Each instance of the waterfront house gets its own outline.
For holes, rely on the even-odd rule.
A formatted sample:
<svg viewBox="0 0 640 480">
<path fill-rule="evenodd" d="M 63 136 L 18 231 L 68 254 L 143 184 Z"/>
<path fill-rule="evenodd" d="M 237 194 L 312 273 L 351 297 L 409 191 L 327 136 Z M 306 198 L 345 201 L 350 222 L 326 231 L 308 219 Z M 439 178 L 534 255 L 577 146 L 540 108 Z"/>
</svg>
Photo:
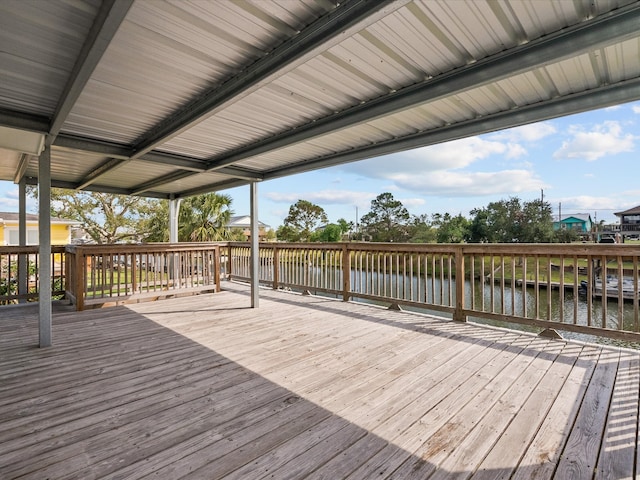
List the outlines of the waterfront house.
<svg viewBox="0 0 640 480">
<path fill-rule="evenodd" d="M 615 212 L 615 215 L 620 218 L 620 231 L 626 234 L 640 234 L 640 205 L 624 211 L 619 212 Z"/>
<path fill-rule="evenodd" d="M 574 214 L 571 214 L 559 216 L 555 218 L 553 225 L 554 230 L 564 229 L 576 231 L 580 233 L 586 233 L 591 232 L 593 224 L 590 214 L 586 213 L 578 213 Z"/>
</svg>

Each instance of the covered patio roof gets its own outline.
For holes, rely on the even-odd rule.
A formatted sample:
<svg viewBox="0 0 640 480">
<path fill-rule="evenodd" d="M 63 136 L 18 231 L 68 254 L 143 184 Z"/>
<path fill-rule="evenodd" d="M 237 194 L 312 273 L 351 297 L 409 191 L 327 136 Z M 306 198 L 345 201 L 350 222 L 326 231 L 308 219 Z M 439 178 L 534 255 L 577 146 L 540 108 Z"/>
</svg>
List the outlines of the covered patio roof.
<svg viewBox="0 0 640 480">
<path fill-rule="evenodd" d="M 26 0 L 0 2 L 0 139 L 0 180 L 37 184 L 39 144 L 33 151 L 13 144 L 19 130 L 40 133 L 51 148 L 51 186 L 163 198 L 174 198 L 232 187 L 640 99 L 640 2 L 624 0 L 510 0 L 408 0 L 386 1 L 348 0 L 227 2 L 223 1 L 79 0 L 74 2 Z"/>
</svg>

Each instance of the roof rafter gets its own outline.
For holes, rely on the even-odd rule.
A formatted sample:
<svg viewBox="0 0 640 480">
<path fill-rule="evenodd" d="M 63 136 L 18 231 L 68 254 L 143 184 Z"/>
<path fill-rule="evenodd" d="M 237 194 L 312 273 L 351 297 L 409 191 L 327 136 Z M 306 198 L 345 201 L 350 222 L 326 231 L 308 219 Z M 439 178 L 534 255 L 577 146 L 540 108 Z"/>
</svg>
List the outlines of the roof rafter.
<svg viewBox="0 0 640 480">
<path fill-rule="evenodd" d="M 265 173 L 264 181 L 285 176 L 389 154 L 486 133 L 568 115 L 606 107 L 634 100 L 640 100 L 640 78 L 580 93 L 548 100 L 543 102 L 489 115 L 483 118 L 470 120 L 429 131 L 414 134 L 378 143 L 323 157 L 290 167 L 275 169 Z"/>
<path fill-rule="evenodd" d="M 238 162 L 248 158 L 369 121 L 417 105 L 437 100 L 547 64 L 554 63 L 594 48 L 637 35 L 637 26 L 640 22 L 640 5 L 635 4 L 587 22 L 496 55 L 420 83 L 372 100 L 288 131 L 225 154 L 210 158 L 207 169 L 212 170 Z"/>
<path fill-rule="evenodd" d="M 68 82 L 58 103 L 49 129 L 50 143 L 57 136 L 81 93 L 129 10 L 134 0 L 105 0 L 101 5 L 99 12 L 72 70 Z"/>
<path fill-rule="evenodd" d="M 303 30 L 297 35 L 278 46 L 219 87 L 213 88 L 162 121 L 135 142 L 129 159 L 105 162 L 101 168 L 97 169 L 80 182 L 81 188 L 85 188 L 107 172 L 121 166 L 131 159 L 138 158 L 209 117 L 221 109 L 251 93 L 270 81 L 298 66 L 310 57 L 330 48 L 342 38 L 373 23 L 409 2 L 409 0 L 380 0 L 373 2 L 366 0 L 347 0 Z"/>
</svg>

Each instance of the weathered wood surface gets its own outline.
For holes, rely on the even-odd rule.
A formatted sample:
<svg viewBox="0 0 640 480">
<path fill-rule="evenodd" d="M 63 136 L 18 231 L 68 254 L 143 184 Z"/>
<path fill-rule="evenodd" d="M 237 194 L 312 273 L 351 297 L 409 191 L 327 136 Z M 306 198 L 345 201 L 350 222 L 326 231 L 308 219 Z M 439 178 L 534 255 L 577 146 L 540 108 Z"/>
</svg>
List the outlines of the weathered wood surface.
<svg viewBox="0 0 640 480">
<path fill-rule="evenodd" d="M 54 348 L 37 350 L 37 310 L 29 307 L 3 309 L 0 325 L 0 479 L 142 478 L 237 479 L 275 478 L 352 479 L 467 479 L 634 478 L 638 473 L 638 413 L 640 386 L 640 355 L 635 351 L 562 341 L 352 303 L 264 290 L 258 310 L 250 309 L 247 287 L 225 282 L 223 293 L 79 312 L 59 311 L 54 314 Z"/>
</svg>

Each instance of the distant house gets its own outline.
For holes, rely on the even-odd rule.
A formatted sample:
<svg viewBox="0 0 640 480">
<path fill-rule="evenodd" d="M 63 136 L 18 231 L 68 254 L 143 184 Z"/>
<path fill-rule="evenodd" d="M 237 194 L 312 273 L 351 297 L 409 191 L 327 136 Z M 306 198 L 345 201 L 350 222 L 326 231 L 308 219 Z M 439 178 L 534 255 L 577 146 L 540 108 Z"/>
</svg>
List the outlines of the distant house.
<svg viewBox="0 0 640 480">
<path fill-rule="evenodd" d="M 573 230 L 579 233 L 587 233 L 591 232 L 593 224 L 590 214 L 586 213 L 580 213 L 576 214 L 572 214 L 564 215 L 560 218 L 556 217 L 553 226 L 554 230 L 558 230 L 562 229 Z"/>
<path fill-rule="evenodd" d="M 0 245 L 19 245 L 19 214 L 11 212 L 0 212 Z M 51 241 L 52 245 L 66 245 L 71 243 L 71 234 L 72 228 L 77 226 L 78 222 L 65 219 L 55 218 L 51 218 Z M 38 215 L 34 214 L 26 214 L 26 223 L 27 245 L 39 245 L 38 224 Z"/>
<path fill-rule="evenodd" d="M 251 217 L 248 215 L 242 215 L 238 216 L 232 216 L 227 226 L 229 229 L 240 230 L 249 240 L 251 232 Z M 258 220 L 258 231 L 259 241 L 265 241 L 267 238 L 267 233 L 271 230 L 270 226 Z"/>
<path fill-rule="evenodd" d="M 640 206 L 637 206 L 630 209 L 623 211 L 614 213 L 616 216 L 620 218 L 620 231 L 625 232 L 640 232 Z"/>
</svg>

